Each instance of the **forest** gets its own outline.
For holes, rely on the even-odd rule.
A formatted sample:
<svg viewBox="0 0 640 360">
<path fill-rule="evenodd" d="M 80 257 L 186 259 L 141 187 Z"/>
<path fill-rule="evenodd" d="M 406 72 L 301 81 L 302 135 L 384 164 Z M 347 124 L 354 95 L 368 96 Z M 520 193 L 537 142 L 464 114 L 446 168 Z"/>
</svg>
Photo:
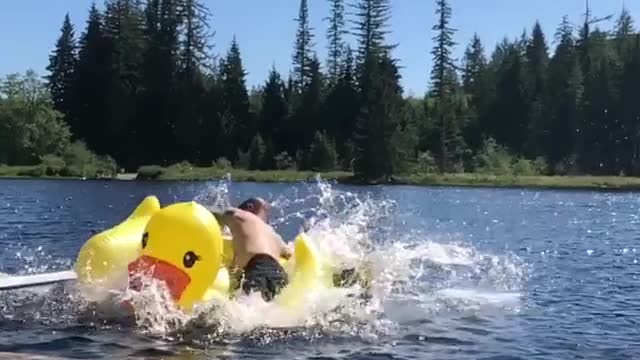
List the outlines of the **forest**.
<svg viewBox="0 0 640 360">
<path fill-rule="evenodd" d="M 63 20 L 57 43 L 53 43 L 46 74 L 8 74 L 0 83 L 0 164 L 11 166 L 42 164 L 46 174 L 109 172 L 121 168 L 134 173 L 142 165 L 164 166 L 184 162 L 198 166 L 217 166 L 253 170 L 291 169 L 323 172 L 337 170 L 352 172 L 357 179 L 378 180 L 409 173 L 478 173 L 528 175 L 603 175 L 638 176 L 640 167 L 640 37 L 628 10 L 598 18 L 586 7 L 581 24 L 571 24 L 567 16 L 559 17 L 557 29 L 549 37 L 534 18 L 519 37 L 505 38 L 489 52 L 477 33 L 467 44 L 456 44 L 450 23 L 453 13 L 449 0 L 435 0 L 431 33 L 424 33 L 425 49 L 431 49 L 432 69 L 423 69 L 429 90 L 421 97 L 405 96 L 399 71 L 403 61 L 392 56 L 396 45 L 388 41 L 391 0 L 330 0 L 326 34 L 317 34 L 310 24 L 307 0 L 300 0 L 295 21 L 295 40 L 291 45 L 291 69 L 287 75 L 266 68 L 264 84 L 248 89 L 240 44 L 235 39 L 218 54 L 214 54 L 215 24 L 213 13 L 199 0 L 106 0 L 102 11 L 92 4 L 84 29 L 75 29 L 67 15 Z M 318 59 L 315 42 L 318 36 L 327 37 L 327 59 Z M 462 59 L 454 59 L 452 54 L 456 46 L 466 46 Z M 612 29 L 602 29 L 602 23 L 612 19 Z"/>
</svg>

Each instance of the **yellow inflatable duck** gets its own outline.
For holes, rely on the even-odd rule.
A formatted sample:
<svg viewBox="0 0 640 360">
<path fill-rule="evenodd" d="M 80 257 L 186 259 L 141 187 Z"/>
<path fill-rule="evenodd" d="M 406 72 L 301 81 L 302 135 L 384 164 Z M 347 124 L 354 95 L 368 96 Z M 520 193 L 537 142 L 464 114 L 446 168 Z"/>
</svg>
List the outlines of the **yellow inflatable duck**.
<svg viewBox="0 0 640 360">
<path fill-rule="evenodd" d="M 84 295 L 91 300 L 97 300 L 105 295 L 109 290 L 126 288 L 127 272 L 127 264 L 139 256 L 140 250 L 140 238 L 147 223 L 151 216 L 160 209 L 159 200 L 154 196 L 148 196 L 139 204 L 132 214 L 119 224 L 92 236 L 81 248 L 75 262 L 75 269 L 81 289 L 84 290 Z"/>
<path fill-rule="evenodd" d="M 141 286 L 140 275 L 147 273 L 152 277 L 165 283 L 174 301 L 183 309 L 189 311 L 195 303 L 205 301 L 207 297 L 213 296 L 211 288 L 216 286 L 216 280 L 221 264 L 223 250 L 222 235 L 220 227 L 212 213 L 202 206 L 192 201 L 173 204 L 161 209 L 152 215 L 148 222 L 140 239 L 141 252 L 139 257 L 128 265 L 129 275 L 129 285 L 131 289 L 139 290 Z"/>
<path fill-rule="evenodd" d="M 229 272 L 233 258 L 233 248 L 231 238 L 223 236 L 220 226 L 211 212 L 196 202 L 181 202 L 161 208 L 158 199 L 153 195 L 144 199 L 130 216 L 117 226 L 95 235 L 87 241 L 79 252 L 75 267 L 80 283 L 88 286 L 91 291 L 97 287 L 107 289 L 123 289 L 141 290 L 145 274 L 164 283 L 173 299 L 183 310 L 190 311 L 195 304 L 205 302 L 216 296 L 229 298 L 231 294 Z M 289 260 L 279 259 L 289 276 L 289 283 L 273 301 L 288 308 L 297 307 L 309 291 L 333 286 L 331 267 L 306 234 L 302 233 L 294 240 L 294 256 Z M 85 296 L 90 293 L 85 286 Z"/>
</svg>

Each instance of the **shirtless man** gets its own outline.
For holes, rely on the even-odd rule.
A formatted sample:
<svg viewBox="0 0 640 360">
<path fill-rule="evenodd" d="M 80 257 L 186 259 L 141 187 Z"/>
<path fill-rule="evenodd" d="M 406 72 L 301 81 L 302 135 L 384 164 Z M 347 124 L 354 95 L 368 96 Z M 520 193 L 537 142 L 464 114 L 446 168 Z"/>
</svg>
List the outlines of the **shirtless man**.
<svg viewBox="0 0 640 360">
<path fill-rule="evenodd" d="M 280 257 L 289 258 L 292 254 L 291 249 L 267 222 L 270 207 L 262 198 L 250 198 L 237 207 L 226 211 L 219 217 L 222 223 L 228 227 L 232 236 L 234 255 L 233 263 L 235 268 L 243 271 L 242 289 L 246 295 L 254 291 L 260 291 L 265 301 L 271 301 L 288 283 L 288 276 L 278 261 Z"/>
</svg>

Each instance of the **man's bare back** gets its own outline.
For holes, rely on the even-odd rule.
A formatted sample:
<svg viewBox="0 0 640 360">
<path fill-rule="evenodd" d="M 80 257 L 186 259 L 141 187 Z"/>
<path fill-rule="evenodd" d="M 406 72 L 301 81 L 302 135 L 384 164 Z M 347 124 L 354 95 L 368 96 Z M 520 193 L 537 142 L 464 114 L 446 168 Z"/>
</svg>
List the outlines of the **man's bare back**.
<svg viewBox="0 0 640 360">
<path fill-rule="evenodd" d="M 234 254 L 234 265 L 238 268 L 244 268 L 254 255 L 263 254 L 268 255 L 277 260 L 282 256 L 286 257 L 290 256 L 289 248 L 283 240 L 264 219 L 249 211 L 243 210 L 238 208 L 234 208 L 225 212 L 223 216 L 224 223 L 228 226 L 231 232 Z"/>
</svg>

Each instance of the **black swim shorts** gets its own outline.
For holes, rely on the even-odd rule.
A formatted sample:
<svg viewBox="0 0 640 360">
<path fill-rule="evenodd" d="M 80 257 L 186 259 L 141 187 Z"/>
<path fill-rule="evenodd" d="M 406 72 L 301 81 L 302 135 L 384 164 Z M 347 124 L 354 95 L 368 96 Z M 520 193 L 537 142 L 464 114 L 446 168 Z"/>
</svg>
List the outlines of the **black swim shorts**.
<svg viewBox="0 0 640 360">
<path fill-rule="evenodd" d="M 289 283 L 288 276 L 278 261 L 269 255 L 259 254 L 252 257 L 245 267 L 242 282 L 242 289 L 245 294 L 257 291 L 260 291 L 263 298 L 267 302 L 271 300 Z"/>
</svg>

